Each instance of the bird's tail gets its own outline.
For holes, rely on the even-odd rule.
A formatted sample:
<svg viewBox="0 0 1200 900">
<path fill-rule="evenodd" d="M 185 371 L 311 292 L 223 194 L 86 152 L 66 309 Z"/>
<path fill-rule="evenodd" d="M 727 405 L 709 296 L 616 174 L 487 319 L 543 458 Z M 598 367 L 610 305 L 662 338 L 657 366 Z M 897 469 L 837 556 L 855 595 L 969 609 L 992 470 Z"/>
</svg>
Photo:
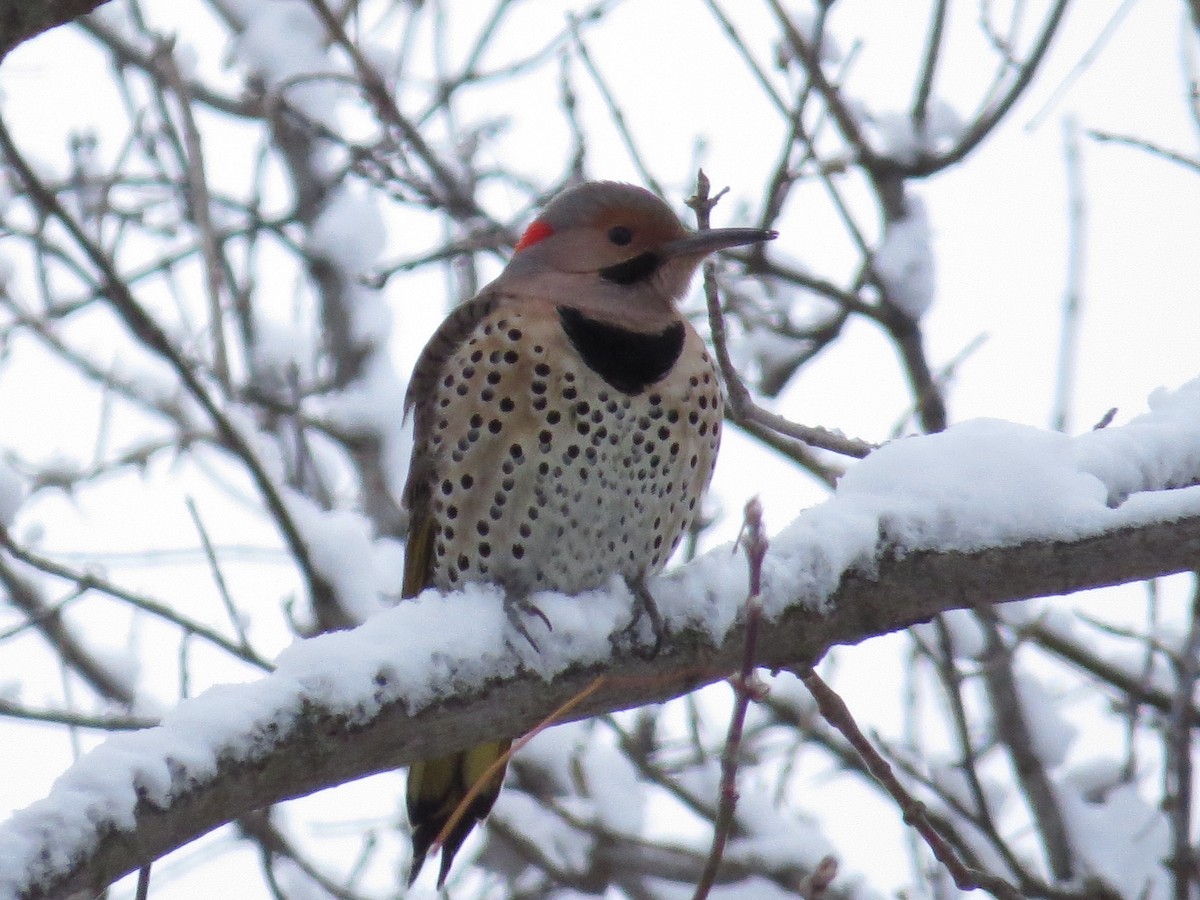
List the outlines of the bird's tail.
<svg viewBox="0 0 1200 900">
<path fill-rule="evenodd" d="M 412 830 L 413 853 L 408 885 L 414 882 L 421 869 L 428 851 L 467 793 L 493 763 L 509 751 L 511 740 L 482 743 L 461 752 L 416 763 L 409 770 L 406 795 L 408 816 Z M 442 844 L 438 888 L 444 884 L 455 855 L 470 832 L 490 811 L 500 791 L 506 767 L 501 767 L 489 778 Z"/>
</svg>

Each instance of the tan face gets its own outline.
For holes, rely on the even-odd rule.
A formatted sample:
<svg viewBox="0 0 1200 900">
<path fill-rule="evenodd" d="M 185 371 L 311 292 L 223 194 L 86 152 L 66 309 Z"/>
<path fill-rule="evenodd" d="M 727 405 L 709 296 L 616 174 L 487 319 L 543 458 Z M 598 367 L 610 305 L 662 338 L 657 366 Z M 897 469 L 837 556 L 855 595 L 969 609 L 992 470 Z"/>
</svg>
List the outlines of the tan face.
<svg viewBox="0 0 1200 900">
<path fill-rule="evenodd" d="M 536 285 L 526 285 L 532 292 L 547 291 L 552 296 L 571 296 L 573 304 L 601 311 L 607 319 L 632 324 L 634 319 L 647 319 L 642 324 L 648 327 L 675 314 L 673 306 L 682 296 L 703 257 L 718 250 L 771 239 L 775 233 L 753 228 L 716 229 L 697 234 L 685 228 L 668 205 L 651 193 L 635 186 L 611 182 L 591 182 L 561 193 L 526 230 L 504 275 L 508 280 L 536 279 Z"/>
<path fill-rule="evenodd" d="M 560 272 L 577 274 L 594 273 L 656 251 L 688 234 L 665 204 L 640 189 L 629 189 L 638 192 L 627 198 L 635 202 L 619 202 L 622 198 L 603 198 L 609 202 L 586 196 L 565 196 L 561 207 L 552 204 L 543 216 L 530 225 L 518 246 L 515 261 L 523 256 L 537 261 L 540 265 Z"/>
</svg>

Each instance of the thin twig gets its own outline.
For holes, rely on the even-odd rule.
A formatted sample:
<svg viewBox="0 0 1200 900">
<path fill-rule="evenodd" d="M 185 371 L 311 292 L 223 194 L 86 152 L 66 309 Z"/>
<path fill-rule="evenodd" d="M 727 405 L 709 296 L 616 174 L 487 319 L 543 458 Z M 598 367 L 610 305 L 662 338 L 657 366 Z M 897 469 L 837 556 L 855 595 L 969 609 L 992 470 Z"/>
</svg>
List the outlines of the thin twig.
<svg viewBox="0 0 1200 900">
<path fill-rule="evenodd" d="M 972 123 L 960 136 L 955 145 L 947 152 L 918 161 L 908 168 L 908 174 L 915 176 L 926 176 L 942 170 L 961 161 L 982 142 L 1003 119 L 1030 84 L 1062 22 L 1069 0 L 1056 0 L 1055 4 L 1048 13 L 1035 43 L 1013 82 L 1001 98 L 977 114 Z"/>
<path fill-rule="evenodd" d="M 1089 137 L 1100 143 L 1112 143 L 1142 150 L 1152 155 L 1182 166 L 1196 173 L 1200 173 L 1200 160 L 1166 148 L 1147 140 L 1132 136 L 1092 129 L 1087 132 Z"/>
<path fill-rule="evenodd" d="M 1067 172 L 1068 204 L 1068 238 L 1066 283 L 1062 305 L 1060 342 L 1051 427 L 1060 432 L 1068 432 L 1078 348 L 1085 276 L 1084 270 L 1087 235 L 1087 208 L 1079 140 L 1079 125 L 1073 118 L 1064 122 L 1064 153 Z"/>
<path fill-rule="evenodd" d="M 638 742 L 639 734 L 629 734 L 611 715 L 599 717 L 618 737 L 621 751 L 637 770 L 640 777 L 651 784 L 663 790 L 702 819 L 715 820 L 716 809 L 707 796 L 702 796 L 692 785 L 685 783 L 672 771 L 661 765 L 652 752 L 654 748 L 643 746 Z M 700 747 L 691 756 L 702 760 L 706 754 L 705 747 Z"/>
<path fill-rule="evenodd" d="M 782 97 L 771 83 L 764 70 L 751 55 L 748 46 L 731 21 L 714 0 L 703 0 L 703 1 L 726 34 L 728 40 L 738 52 L 747 68 L 754 77 L 763 93 L 783 116 L 788 117 L 792 115 Z"/>
<path fill-rule="evenodd" d="M 1022 900 L 1024 895 L 1006 879 L 966 866 L 932 824 L 923 804 L 912 796 L 900 783 L 889 765 L 861 731 L 844 701 L 812 668 L 794 671 L 813 696 L 826 720 L 850 742 L 866 764 L 872 776 L 881 783 L 900 808 L 905 822 L 917 829 L 937 860 L 945 866 L 960 890 L 984 889 L 1000 900 Z"/>
<path fill-rule="evenodd" d="M 52 607 L 44 599 L 38 587 L 8 564 L 7 560 L 0 556 L 0 584 L 7 596 L 7 600 L 30 620 L 37 631 L 52 648 L 64 667 L 78 674 L 96 694 L 108 701 L 129 709 L 136 703 L 137 695 L 131 683 L 90 648 L 63 618 L 61 607 Z M 0 545 L 12 551 L 5 543 L 8 532 L 0 526 Z"/>
<path fill-rule="evenodd" d="M 1123 783 L 1132 784 L 1139 773 L 1138 758 L 1138 743 L 1142 704 L 1137 697 L 1132 695 L 1122 698 L 1121 705 L 1125 714 L 1126 757 L 1121 773 Z M 1158 634 L 1160 624 L 1160 595 L 1158 578 L 1143 582 L 1146 594 L 1146 630 L 1148 634 Z M 1151 687 L 1157 665 L 1157 651 L 1148 642 L 1143 651 L 1140 685 L 1147 690 Z M 1176 698 L 1172 697 L 1172 710 Z M 1189 715 L 1188 723 L 1190 728 L 1192 723 Z"/>
<path fill-rule="evenodd" d="M 718 807 L 710 853 L 692 899 L 703 900 L 709 895 L 715 882 L 725 847 L 734 825 L 734 817 L 738 795 L 737 778 L 745 720 L 751 701 L 761 695 L 763 687 L 755 678 L 755 662 L 758 634 L 762 618 L 761 588 L 763 562 L 769 545 L 763 527 L 761 503 L 756 496 L 745 505 L 742 534 L 738 541 L 744 548 L 749 562 L 749 591 L 745 606 L 746 628 L 743 657 L 740 672 L 732 679 L 735 700 L 721 761 L 721 778 Z"/>
<path fill-rule="evenodd" d="M 948 5 L 947 0 L 939 0 L 932 14 L 926 44 L 925 52 L 910 117 L 914 124 L 914 131 L 923 138 L 927 127 L 928 104 L 932 91 L 940 53 L 943 44 Z"/>
<path fill-rule="evenodd" d="M 798 439 L 813 446 L 862 459 L 876 447 L 865 442 L 849 438 L 823 428 L 800 425 L 758 406 L 737 371 L 729 354 L 726 328 L 718 294 L 713 263 L 709 261 L 704 264 L 704 287 L 714 348 L 726 387 L 731 414 L 735 421 L 752 420 L 781 433 Z M 706 230 L 709 226 L 711 210 L 726 190 L 710 197 L 710 182 L 702 169 L 698 172 L 696 194 L 686 202 L 695 212 L 699 229 Z"/>
<path fill-rule="evenodd" d="M 1037 749 L 1028 712 L 1020 694 L 1013 658 L 1013 648 L 1004 639 L 993 611 L 987 607 L 975 610 L 975 617 L 986 638 L 981 670 L 991 709 L 995 735 L 1007 751 L 1016 780 L 1029 808 L 1050 869 L 1056 880 L 1067 881 L 1074 877 L 1078 869 L 1071 831 L 1055 787 L 1048 774 L 1046 764 Z"/>
<path fill-rule="evenodd" d="M 249 648 L 249 642 L 242 616 L 238 613 L 222 571 L 213 545 L 201 518 L 193 498 L 188 496 L 185 501 L 189 514 L 192 519 L 201 540 L 205 556 L 223 604 L 243 648 Z"/>
<path fill-rule="evenodd" d="M 377 69 L 349 36 L 341 23 L 324 0 L 309 0 L 309 5 L 325 25 L 334 43 L 338 44 L 349 55 L 362 88 L 380 121 L 397 129 L 405 142 L 410 145 L 432 174 L 437 184 L 437 191 L 447 210 L 457 221 L 488 216 L 471 195 L 464 191 L 461 183 L 444 161 L 439 158 L 413 123 L 401 113 Z"/>
<path fill-rule="evenodd" d="M 0 546 L 18 560 L 37 570 L 71 582 L 79 593 L 94 590 L 127 603 L 136 608 L 179 627 L 187 634 L 193 634 L 209 642 L 237 658 L 266 672 L 273 671 L 273 665 L 249 648 L 233 642 L 209 627 L 185 617 L 164 604 L 123 588 L 95 573 L 75 570 L 36 553 L 15 543 L 5 529 L 0 528 Z"/>
<path fill-rule="evenodd" d="M 152 52 L 147 52 L 125 40 L 118 31 L 109 27 L 103 18 L 91 15 L 74 20 L 73 26 L 89 34 L 112 55 L 114 68 L 119 69 L 125 66 L 132 66 L 147 72 L 154 72 L 154 61 Z M 253 120 L 258 118 L 261 112 L 257 103 L 251 98 L 227 96 L 219 93 L 200 81 L 187 81 L 186 90 L 188 95 L 216 111 L 238 119 Z"/>
<path fill-rule="evenodd" d="M 598 90 L 624 146 L 645 185 L 660 196 L 664 195 L 663 188 L 650 171 L 640 152 L 626 120 L 623 111 L 591 57 L 580 35 L 577 21 L 573 15 L 568 17 L 577 54 Z"/>
<path fill-rule="evenodd" d="M 85 728 L 103 731 L 126 731 L 141 730 L 158 725 L 158 720 L 150 717 L 129 714 L 125 715 L 101 714 L 91 715 L 68 710 L 48 709 L 37 709 L 19 705 L 0 696 L 0 716 L 15 719 L 54 724 L 66 725 L 75 728 Z"/>
<path fill-rule="evenodd" d="M 305 876 L 316 884 L 321 890 L 337 900 L 363 900 L 362 895 L 353 892 L 328 878 L 312 863 L 300 851 L 272 820 L 273 806 L 241 815 L 235 822 L 240 833 L 258 845 L 264 873 L 273 873 L 275 859 L 285 859 L 291 861 Z M 295 897 L 295 889 L 280 896 Z M 352 872 L 346 883 L 352 883 L 353 876 Z"/>
<path fill-rule="evenodd" d="M 953 716 L 955 735 L 962 755 L 957 764 L 966 779 L 973 807 L 969 812 L 973 822 L 980 829 L 1011 871 L 1025 877 L 1023 866 L 1001 834 L 992 815 L 992 810 L 978 771 L 980 757 L 976 748 L 962 688 L 964 680 L 955 661 L 952 634 L 944 616 L 940 615 L 933 620 L 938 639 L 937 649 L 921 647 L 933 661 Z M 910 632 L 916 640 L 920 641 L 915 632 Z"/>
<path fill-rule="evenodd" d="M 224 332 L 224 317 L 221 299 L 222 265 L 211 212 L 202 141 L 192 110 L 192 100 L 185 81 L 174 58 L 174 40 L 161 42 L 154 55 L 155 66 L 175 95 L 182 124 L 185 153 L 187 200 L 186 209 L 199 234 L 206 292 L 209 305 L 209 328 L 213 351 L 213 368 L 215 377 L 227 392 L 231 386 L 231 376 Z"/>
<path fill-rule="evenodd" d="M 1097 36 L 1055 88 L 1040 108 L 1029 120 L 1026 129 L 1032 131 L 1041 125 L 1044 120 L 1078 80 L 1098 58 L 1102 50 L 1116 33 L 1125 17 L 1139 0 L 1125 0 L 1122 4 L 1114 11 Z"/>
<path fill-rule="evenodd" d="M 190 361 L 184 358 L 168 336 L 136 299 L 104 250 L 86 235 L 81 226 L 41 181 L 18 150 L 4 121 L 0 117 L 0 149 L 8 163 L 15 170 L 33 203 L 46 215 L 58 219 L 99 272 L 105 298 L 125 324 L 144 345 L 169 364 L 188 392 L 199 403 L 216 427 L 226 447 L 241 461 L 257 488 L 307 582 L 313 607 L 328 625 L 345 627 L 352 624 L 342 609 L 331 584 L 316 568 L 309 549 L 283 499 L 282 495 L 246 438 L 209 393 Z"/>
<path fill-rule="evenodd" d="M 1191 841 L 1191 820 L 1193 805 L 1192 729 L 1188 720 L 1195 686 L 1200 673 L 1200 576 L 1196 576 L 1193 588 L 1189 630 L 1176 667 L 1176 685 L 1165 735 L 1166 750 L 1165 793 L 1162 807 L 1167 810 L 1171 828 L 1172 850 L 1169 866 L 1173 874 L 1173 900 L 1191 900 L 1198 874 L 1196 854 Z"/>
<path fill-rule="evenodd" d="M 784 34 L 793 53 L 803 66 L 811 83 L 823 100 L 844 140 L 852 147 L 860 164 L 869 170 L 879 164 L 881 158 L 870 145 L 859 126 L 858 120 L 836 86 L 826 76 L 821 65 L 820 48 L 812 45 L 800 32 L 779 0 L 767 0 Z"/>
</svg>

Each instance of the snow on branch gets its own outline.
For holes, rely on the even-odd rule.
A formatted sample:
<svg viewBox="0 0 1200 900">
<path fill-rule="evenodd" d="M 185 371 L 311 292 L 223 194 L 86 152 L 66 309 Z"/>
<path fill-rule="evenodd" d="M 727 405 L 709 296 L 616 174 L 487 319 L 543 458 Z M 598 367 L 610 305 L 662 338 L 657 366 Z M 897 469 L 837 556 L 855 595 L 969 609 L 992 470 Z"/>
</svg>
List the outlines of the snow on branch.
<svg viewBox="0 0 1200 900">
<path fill-rule="evenodd" d="M 359 628 L 299 642 L 280 656 L 277 670 L 256 683 L 215 688 L 179 705 L 157 728 L 114 736 L 70 767 L 47 796 L 0 825 L 0 898 L 42 898 L 95 889 L 250 810 L 497 736 L 518 735 L 603 673 L 605 685 L 571 712 L 572 719 L 667 699 L 727 676 L 744 650 L 740 618 L 747 585 L 744 559 L 725 546 L 652 583 L 669 635 L 662 652 L 653 660 L 623 634 L 633 601 L 622 585 L 576 597 L 545 594 L 534 598 L 555 629 L 530 621 L 539 651 L 511 633 L 495 589 L 478 586 L 445 597 L 431 591 L 376 616 Z M 1173 392 L 1159 391 L 1151 400 L 1151 412 L 1126 425 L 1073 437 L 997 421 L 973 420 L 937 435 L 899 440 L 878 450 L 845 476 L 833 499 L 807 511 L 773 540 L 763 569 L 762 611 L 771 625 L 758 638 L 758 664 L 776 667 L 812 664 L 833 644 L 855 643 L 929 619 L 940 611 L 1061 593 L 1195 569 L 1200 555 L 1200 378 Z"/>
</svg>

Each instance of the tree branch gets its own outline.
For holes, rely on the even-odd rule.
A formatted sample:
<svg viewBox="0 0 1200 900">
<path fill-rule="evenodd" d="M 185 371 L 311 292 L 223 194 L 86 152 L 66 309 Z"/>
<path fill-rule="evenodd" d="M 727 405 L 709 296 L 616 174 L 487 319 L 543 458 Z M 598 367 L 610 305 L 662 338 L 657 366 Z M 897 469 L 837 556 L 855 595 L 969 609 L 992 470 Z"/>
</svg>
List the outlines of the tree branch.
<svg viewBox="0 0 1200 900">
<path fill-rule="evenodd" d="M 48 30 L 66 23 L 91 12 L 101 5 L 106 0 L 41 0 L 35 3 L 24 0 L 0 0 L 0 61 L 19 44 Z"/>
<path fill-rule="evenodd" d="M 725 677 L 744 653 L 745 637 L 740 623 L 714 638 L 708 625 L 741 606 L 741 578 L 721 577 L 733 564 L 722 548 L 653 583 L 668 625 L 667 643 L 655 661 L 646 660 L 636 648 L 617 645 L 610 654 L 561 628 L 544 639 L 541 672 L 516 658 L 523 645 L 511 644 L 485 672 L 478 671 L 478 650 L 462 644 L 460 604 L 496 598 L 472 594 L 407 602 L 352 631 L 313 639 L 281 661 L 279 671 L 254 684 L 221 688 L 182 705 L 160 728 L 112 738 L 65 774 L 50 797 L 13 817 L 0 831 L 0 897 L 49 898 L 85 888 L 95 889 L 250 810 L 460 748 L 487 736 L 519 734 L 605 671 L 610 684 L 571 712 L 573 719 L 666 700 Z M 774 621 L 758 639 L 756 662 L 774 668 L 812 664 L 834 644 L 853 644 L 921 622 L 942 611 L 1081 590 L 1190 570 L 1200 556 L 1200 511 L 1166 521 L 1110 529 L 1073 540 L 1039 541 L 969 551 L 896 553 L 881 537 L 873 562 L 845 571 L 832 592 L 815 589 L 810 559 L 822 559 L 834 540 L 811 530 L 804 541 L 778 537 L 764 567 L 764 597 Z M 186 743 L 198 720 L 226 709 L 230 731 L 201 752 Z M 103 768 L 102 784 L 114 783 L 113 765 L 127 768 L 131 830 L 117 826 L 122 807 L 88 775 Z M 613 610 L 619 632 L 629 600 L 624 590 L 588 594 L 588 610 Z M 704 590 L 713 614 L 689 619 L 699 590 Z M 404 654 L 418 632 L 428 639 L 418 654 Z M 431 673 L 424 654 L 438 654 L 445 662 Z M 353 682 L 347 680 L 348 659 L 355 661 Z M 430 621 L 432 602 L 441 617 Z M 421 673 L 405 680 L 397 672 Z"/>
</svg>

